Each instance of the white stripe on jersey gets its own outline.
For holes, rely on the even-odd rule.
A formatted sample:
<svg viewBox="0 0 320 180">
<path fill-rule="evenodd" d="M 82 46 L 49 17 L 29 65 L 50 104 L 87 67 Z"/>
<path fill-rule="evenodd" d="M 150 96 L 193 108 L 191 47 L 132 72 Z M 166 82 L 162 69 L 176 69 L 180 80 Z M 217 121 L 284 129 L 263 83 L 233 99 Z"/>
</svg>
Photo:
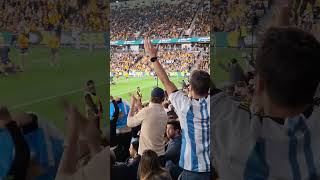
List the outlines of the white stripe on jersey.
<svg viewBox="0 0 320 180">
<path fill-rule="evenodd" d="M 180 161 L 179 165 L 184 169 L 189 171 L 200 172 L 210 172 L 210 122 L 209 107 L 210 97 L 204 99 L 196 100 L 188 98 L 183 92 L 179 91 L 170 94 L 169 99 L 175 109 L 180 121 L 181 127 L 183 131 L 182 135 L 185 139 L 185 145 L 183 142 L 182 145 L 181 152 Z"/>
</svg>

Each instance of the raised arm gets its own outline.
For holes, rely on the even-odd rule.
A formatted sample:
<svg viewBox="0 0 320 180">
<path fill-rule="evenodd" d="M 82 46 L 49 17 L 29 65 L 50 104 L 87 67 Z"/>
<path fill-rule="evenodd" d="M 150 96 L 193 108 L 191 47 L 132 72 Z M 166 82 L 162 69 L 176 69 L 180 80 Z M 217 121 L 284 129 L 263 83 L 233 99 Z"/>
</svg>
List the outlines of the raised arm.
<svg viewBox="0 0 320 180">
<path fill-rule="evenodd" d="M 145 52 L 149 55 L 150 59 L 150 60 L 153 64 L 155 72 L 160 80 L 164 86 L 169 96 L 172 92 L 173 92 L 177 90 L 177 88 L 173 82 L 171 82 L 166 72 L 160 63 L 157 59 L 157 48 L 154 47 L 151 42 L 150 39 L 146 38 L 145 38 L 144 42 L 144 46 Z"/>
</svg>

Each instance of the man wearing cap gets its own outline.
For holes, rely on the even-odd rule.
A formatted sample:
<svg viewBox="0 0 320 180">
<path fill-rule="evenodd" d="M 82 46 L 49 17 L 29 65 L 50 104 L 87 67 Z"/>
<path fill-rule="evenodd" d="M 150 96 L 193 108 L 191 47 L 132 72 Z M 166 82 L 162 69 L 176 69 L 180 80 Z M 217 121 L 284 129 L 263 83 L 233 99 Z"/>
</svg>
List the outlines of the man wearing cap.
<svg viewBox="0 0 320 180">
<path fill-rule="evenodd" d="M 135 110 L 135 104 L 139 102 L 133 95 L 132 98 L 130 110 L 127 121 L 127 127 L 135 127 L 141 124 L 140 143 L 138 153 L 140 156 L 145 150 L 149 149 L 156 152 L 158 156 L 165 155 L 165 142 L 164 135 L 166 131 L 166 126 L 168 119 L 167 114 L 162 105 L 163 100 L 164 102 L 165 94 L 162 88 L 157 87 L 152 90 L 151 94 L 151 98 L 150 102 L 148 106 L 142 109 L 136 114 L 134 114 Z"/>
</svg>

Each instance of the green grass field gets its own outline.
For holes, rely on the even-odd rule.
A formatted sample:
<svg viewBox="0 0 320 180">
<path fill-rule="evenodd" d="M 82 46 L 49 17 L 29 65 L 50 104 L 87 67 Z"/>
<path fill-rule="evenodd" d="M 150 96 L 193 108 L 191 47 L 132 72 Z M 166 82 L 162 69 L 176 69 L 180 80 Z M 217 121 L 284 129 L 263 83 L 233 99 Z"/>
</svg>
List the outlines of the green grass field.
<svg viewBox="0 0 320 180">
<path fill-rule="evenodd" d="M 52 67 L 49 65 L 50 59 L 50 49 L 43 47 L 31 47 L 29 52 L 26 71 L 18 74 L 7 77 L 0 76 L 0 104 L 7 105 L 12 113 L 24 111 L 30 111 L 38 113 L 40 117 L 51 122 L 64 132 L 65 130 L 64 113 L 60 103 L 62 98 L 65 97 L 78 106 L 81 111 L 84 111 L 83 91 L 85 82 L 90 79 L 95 80 L 98 94 L 101 96 L 104 106 L 104 111 L 109 101 L 109 97 L 107 97 L 108 86 L 107 77 L 109 74 L 106 70 L 108 65 L 106 59 L 106 51 L 101 49 L 90 52 L 86 49 L 77 50 L 69 48 L 60 49 L 59 54 L 60 67 Z M 110 94 L 115 97 L 121 97 L 126 100 L 130 101 L 129 93 L 135 92 L 137 86 L 140 86 L 143 94 L 143 101 L 148 101 L 150 98 L 150 93 L 153 87 L 157 86 L 157 81 L 151 77 L 147 78 L 131 78 L 128 80 L 122 79 L 116 80 L 117 84 L 110 87 Z M 211 61 L 213 69 L 213 75 L 216 85 L 227 79 L 227 73 L 214 64 L 219 61 L 226 62 L 232 58 L 238 58 L 243 65 L 241 55 L 243 51 L 237 49 L 227 48 L 217 48 L 216 52 Z M 10 57 L 12 61 L 19 64 L 19 54 L 17 48 L 11 48 Z M 183 78 L 172 77 L 171 80 L 180 88 Z M 158 86 L 163 87 L 160 81 Z"/>
<path fill-rule="evenodd" d="M 131 78 L 127 80 L 123 78 L 116 80 L 116 85 L 111 85 L 110 94 L 114 97 L 120 97 L 128 101 L 130 101 L 129 93 L 135 93 L 138 86 L 139 86 L 142 92 L 143 96 L 143 101 L 148 101 L 150 98 L 150 93 L 153 87 L 157 86 L 157 82 L 151 77 L 147 78 Z M 232 58 L 237 58 L 242 66 L 244 67 L 244 61 L 242 57 L 243 50 L 239 50 L 235 48 L 216 48 L 216 54 L 212 56 L 211 63 L 213 64 L 213 68 L 212 72 L 214 81 L 218 86 L 228 79 L 228 74 L 224 71 L 218 66 L 215 64 L 218 62 L 226 63 Z M 181 82 L 184 78 L 178 78 L 172 77 L 171 80 L 177 85 L 175 86 L 181 87 Z M 159 86 L 163 88 L 161 83 L 159 80 Z M 251 49 L 247 49 L 248 52 Z"/>
<path fill-rule="evenodd" d="M 50 49 L 43 47 L 31 47 L 29 51 L 26 71 L 18 74 L 7 77 L 0 76 L 0 84 L 1 88 L 0 93 L 0 104 L 8 106 L 11 112 L 14 113 L 22 111 L 30 111 L 38 113 L 42 118 L 51 122 L 59 128 L 60 130 L 65 131 L 64 113 L 60 103 L 62 98 L 65 97 L 73 103 L 77 105 L 82 112 L 84 111 L 83 89 L 86 81 L 90 79 L 95 80 L 98 94 L 102 97 L 103 104 L 105 105 L 108 100 L 106 96 L 107 92 L 107 70 L 106 51 L 102 49 L 91 52 L 86 49 L 77 50 L 69 48 L 61 48 L 59 51 L 59 59 L 61 66 L 59 67 L 52 67 L 49 65 L 50 59 Z M 10 59 L 14 62 L 19 64 L 19 51 L 15 48 L 11 48 Z"/>
<path fill-rule="evenodd" d="M 123 78 L 118 79 L 120 80 L 114 80 L 116 81 L 116 85 L 111 85 L 111 87 L 110 94 L 114 97 L 120 97 L 126 100 L 126 101 L 130 102 L 130 98 L 129 93 L 134 93 L 136 92 L 136 88 L 139 86 L 142 92 L 143 96 L 143 102 L 148 101 L 150 98 L 150 94 L 152 89 L 156 86 L 157 86 L 157 81 L 152 77 L 147 77 L 143 78 L 131 78 L 127 80 Z M 180 88 L 182 84 L 181 83 L 184 78 L 172 77 L 171 80 L 175 83 L 178 88 Z M 159 87 L 164 88 L 159 79 L 158 83 Z"/>
<path fill-rule="evenodd" d="M 236 48 L 227 48 L 218 47 L 215 51 L 216 53 L 211 56 L 211 68 L 214 68 L 210 71 L 212 72 L 211 76 L 213 77 L 214 82 L 218 87 L 224 82 L 228 80 L 228 73 L 226 72 L 216 64 L 219 62 L 224 63 L 230 62 L 231 59 L 234 58 L 238 59 L 238 61 L 243 68 L 245 69 L 245 61 L 242 57 L 242 53 L 245 52 L 251 52 L 251 49 L 241 50 L 240 50 Z"/>
</svg>

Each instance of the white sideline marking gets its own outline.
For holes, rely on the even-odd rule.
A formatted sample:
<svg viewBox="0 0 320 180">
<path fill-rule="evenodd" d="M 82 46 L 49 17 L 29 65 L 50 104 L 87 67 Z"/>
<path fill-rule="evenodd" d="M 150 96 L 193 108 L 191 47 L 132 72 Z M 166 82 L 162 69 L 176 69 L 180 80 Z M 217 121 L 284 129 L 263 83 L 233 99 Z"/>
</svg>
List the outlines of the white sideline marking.
<svg viewBox="0 0 320 180">
<path fill-rule="evenodd" d="M 72 94 L 79 92 L 84 91 L 84 88 L 80 88 L 82 89 L 78 89 L 70 91 L 69 91 L 65 93 L 58 95 L 51 96 L 42 98 L 32 101 L 16 105 L 12 106 L 11 109 L 16 109 L 21 107 L 30 105 L 38 103 L 49 100 L 64 96 Z M 106 84 L 107 83 L 100 83 L 96 84 L 96 87 L 99 87 Z"/>
</svg>

